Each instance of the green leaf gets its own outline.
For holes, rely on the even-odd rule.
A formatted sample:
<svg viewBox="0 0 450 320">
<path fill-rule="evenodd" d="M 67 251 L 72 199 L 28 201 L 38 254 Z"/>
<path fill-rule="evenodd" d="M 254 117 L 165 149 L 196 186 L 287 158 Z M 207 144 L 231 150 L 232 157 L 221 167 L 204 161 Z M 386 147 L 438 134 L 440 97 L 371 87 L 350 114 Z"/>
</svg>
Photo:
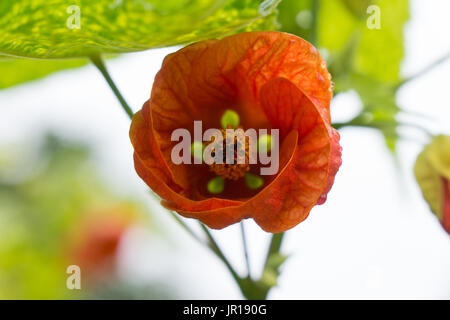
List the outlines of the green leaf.
<svg viewBox="0 0 450 320">
<path fill-rule="evenodd" d="M 278 20 L 278 13 L 279 11 L 275 9 L 272 13 L 268 15 L 261 19 L 258 19 L 241 29 L 237 32 L 261 31 L 275 31 L 280 29 L 280 24 Z"/>
<path fill-rule="evenodd" d="M 118 0 L 99 0 L 95 1 L 81 0 L 66 1 L 62 0 L 2 0 L 0 4 L 0 52 L 7 55 L 40 58 L 54 58 L 79 57 L 103 53 L 116 53 L 136 51 L 185 43 L 216 37 L 231 33 L 254 23 L 254 27 L 260 27 L 262 23 L 256 23 L 259 19 L 267 17 L 273 22 L 273 13 L 279 0 L 137 0 L 130 1 Z"/>
<path fill-rule="evenodd" d="M 287 255 L 279 253 L 275 253 L 270 256 L 267 262 L 267 268 L 274 270 L 278 273 L 279 272 L 278 270 L 288 257 Z"/>
<path fill-rule="evenodd" d="M 360 40 L 355 50 L 354 62 L 352 62 L 353 70 L 347 70 L 364 74 L 379 80 L 391 83 L 398 83 L 400 76 L 400 65 L 404 55 L 403 40 L 403 27 L 409 17 L 409 0 L 385 0 L 356 2 L 352 0 L 346 1 L 330 1 L 320 7 L 320 19 L 319 32 L 320 46 L 327 48 L 334 54 L 342 53 L 348 47 L 348 43 L 357 36 Z M 368 29 L 367 20 L 370 16 L 364 9 L 372 2 L 380 9 L 380 29 Z M 363 19 L 358 18 L 363 11 Z M 355 16 L 355 9 L 359 12 Z"/>
<path fill-rule="evenodd" d="M 349 40 L 354 37 L 354 33 L 359 31 L 363 26 L 363 23 L 359 20 L 350 12 L 342 1 L 327 1 L 325 5 L 320 6 L 319 14 L 318 37 L 320 46 L 328 49 L 333 54 L 340 52 L 346 47 Z"/>
<path fill-rule="evenodd" d="M 268 257 L 267 261 L 260 279 L 255 281 L 248 277 L 241 280 L 240 285 L 243 292 L 248 299 L 256 299 L 261 300 L 266 299 L 268 293 L 271 288 L 277 285 L 277 281 L 280 274 L 280 270 L 279 269 L 286 260 L 289 257 L 278 252 L 275 252 Z"/>
<path fill-rule="evenodd" d="M 280 273 L 280 269 L 281 265 L 285 262 L 288 257 L 289 256 L 276 252 L 278 253 L 271 254 L 268 259 L 265 268 L 264 268 L 261 280 L 261 284 L 269 288 L 274 286 L 277 284 L 277 280 Z"/>
<path fill-rule="evenodd" d="M 396 142 L 399 136 L 397 132 L 397 128 L 399 124 L 396 118 L 397 114 L 400 110 L 395 98 L 397 87 L 364 74 L 360 74 L 353 72 L 347 76 L 335 80 L 337 84 L 336 88 L 341 91 L 353 89 L 359 94 L 363 105 L 363 109 L 362 113 L 364 120 L 362 124 L 371 127 L 379 129 L 383 134 L 385 138 L 386 144 L 391 151 L 395 153 L 396 147 Z"/>
<path fill-rule="evenodd" d="M 396 142 L 398 138 L 396 114 L 400 110 L 395 101 L 397 86 L 401 78 L 400 73 L 400 65 L 404 55 L 403 40 L 403 27 L 409 16 L 408 9 L 408 0 L 400 0 L 392 1 L 388 0 L 368 1 L 343 0 L 328 2 L 326 6 L 322 5 L 320 10 L 319 43 L 330 51 L 329 68 L 336 86 L 336 92 L 355 90 L 359 95 L 362 101 L 365 115 L 370 115 L 371 119 L 366 125 L 381 130 L 391 151 L 395 151 Z M 367 12 L 367 7 L 371 4 L 378 5 L 380 12 L 380 29 L 370 29 L 367 25 L 367 20 L 370 16 Z"/>
<path fill-rule="evenodd" d="M 270 288 L 275 286 L 277 285 L 278 273 L 274 271 L 276 270 L 270 269 L 265 269 L 260 280 L 261 285 L 266 288 Z"/>
<path fill-rule="evenodd" d="M 20 58 L 21 59 L 12 58 L 10 59 L 0 59 L 0 73 L 3 77 L 0 77 L 0 89 L 4 89 L 25 82 L 38 79 L 57 71 L 65 69 L 77 68 L 88 63 L 87 59 L 54 60 L 36 60 Z"/>
<path fill-rule="evenodd" d="M 278 20 L 281 26 L 281 30 L 287 32 L 297 35 L 305 39 L 309 38 L 311 34 L 311 19 L 312 11 L 311 13 L 312 0 L 299 1 L 297 0 L 283 0 L 278 7 L 279 14 L 278 15 Z"/>
<path fill-rule="evenodd" d="M 364 19 L 367 11 L 367 8 L 375 2 L 377 1 L 375 0 L 341 0 L 347 7 L 350 12 L 360 19 Z"/>
<path fill-rule="evenodd" d="M 29 144 L 21 146 L 0 146 L 0 232 L 1 236 L 0 241 L 0 299 L 64 299 L 85 298 L 91 288 L 71 291 L 65 285 L 67 275 L 65 271 L 68 265 L 75 263 L 73 255 L 73 242 L 83 235 L 82 231 L 86 226 L 86 218 L 93 217 L 100 211 L 112 218 L 116 215 L 139 219 L 149 217 L 143 205 L 130 199 L 128 195 L 111 191 L 108 183 L 98 175 L 87 146 L 50 135 L 41 143 L 36 144 L 36 140 Z"/>
<path fill-rule="evenodd" d="M 365 19 L 363 22 L 361 41 L 356 57 L 355 64 L 356 71 L 366 74 L 376 79 L 394 84 L 398 83 L 400 79 L 400 65 L 404 57 L 403 34 L 404 25 L 409 18 L 409 0 L 381 0 L 375 3 L 380 7 L 381 30 L 375 29 L 371 30 L 367 28 Z"/>
<path fill-rule="evenodd" d="M 351 87 L 357 91 L 361 98 L 365 111 L 370 111 L 376 119 L 374 120 L 388 120 L 399 111 L 399 109 L 395 101 L 396 87 L 376 79 L 367 75 L 354 72 L 352 72 L 349 77 Z"/>
</svg>

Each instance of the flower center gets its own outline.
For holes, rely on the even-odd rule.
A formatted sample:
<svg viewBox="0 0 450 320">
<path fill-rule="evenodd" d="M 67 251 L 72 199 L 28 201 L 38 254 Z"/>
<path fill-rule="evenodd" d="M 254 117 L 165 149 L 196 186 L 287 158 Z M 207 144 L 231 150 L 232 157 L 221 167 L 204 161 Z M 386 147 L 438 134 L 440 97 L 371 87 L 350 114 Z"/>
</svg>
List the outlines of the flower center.
<svg viewBox="0 0 450 320">
<path fill-rule="evenodd" d="M 225 179 L 236 180 L 245 176 L 246 172 L 250 170 L 249 157 L 249 144 L 244 135 L 234 134 L 230 137 L 227 138 L 226 129 L 221 129 L 222 139 L 216 142 L 214 138 L 209 144 L 215 144 L 212 154 L 214 157 L 216 152 L 222 152 L 223 156 L 223 160 L 221 164 L 215 162 L 209 165 L 210 170 Z M 228 150 L 232 150 L 232 155 L 227 155 Z M 231 125 L 226 128 L 231 129 Z"/>
</svg>

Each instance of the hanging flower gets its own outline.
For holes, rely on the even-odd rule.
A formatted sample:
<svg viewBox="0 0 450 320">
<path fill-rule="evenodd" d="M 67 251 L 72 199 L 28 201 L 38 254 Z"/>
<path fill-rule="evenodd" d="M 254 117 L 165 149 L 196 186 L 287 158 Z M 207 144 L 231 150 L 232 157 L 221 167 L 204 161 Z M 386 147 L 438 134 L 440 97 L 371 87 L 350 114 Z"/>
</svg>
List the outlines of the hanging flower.
<svg viewBox="0 0 450 320">
<path fill-rule="evenodd" d="M 416 179 L 422 191 L 424 197 L 431 209 L 433 213 L 437 216 L 445 230 L 450 234 L 450 137 L 441 135 L 433 139 L 430 145 L 425 148 L 418 157 L 414 168 Z"/>
<path fill-rule="evenodd" d="M 247 32 L 220 39 L 195 43 L 167 56 L 154 81 L 151 97 L 133 118 L 130 135 L 135 152 L 134 159 L 137 173 L 162 199 L 162 205 L 186 217 L 198 219 L 210 227 L 219 229 L 248 218 L 253 218 L 260 227 L 269 232 L 283 232 L 304 220 L 315 205 L 324 203 L 341 162 L 341 148 L 339 144 L 339 135 L 330 125 L 329 107 L 332 94 L 332 82 L 325 63 L 312 45 L 297 36 L 279 32 Z M 278 143 L 269 133 L 258 138 L 258 147 L 272 153 L 279 150 L 279 163 L 277 171 L 269 175 L 261 175 L 261 163 L 251 165 L 247 142 L 233 140 L 229 143 L 244 147 L 245 164 L 208 164 L 202 161 L 202 152 L 212 142 L 193 141 L 191 157 L 200 158 L 201 163 L 174 163 L 172 156 L 176 141 L 172 141 L 174 130 L 182 128 L 194 135 L 194 121 L 201 121 L 203 130 L 217 128 L 223 132 L 229 128 L 279 130 L 279 149 L 270 148 Z"/>
</svg>

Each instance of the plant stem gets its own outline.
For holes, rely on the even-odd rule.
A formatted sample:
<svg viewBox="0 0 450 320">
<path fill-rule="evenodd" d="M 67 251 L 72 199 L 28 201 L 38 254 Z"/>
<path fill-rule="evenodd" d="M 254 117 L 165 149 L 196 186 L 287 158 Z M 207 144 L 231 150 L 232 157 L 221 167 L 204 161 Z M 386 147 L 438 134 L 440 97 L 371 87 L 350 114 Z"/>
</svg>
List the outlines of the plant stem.
<svg viewBox="0 0 450 320">
<path fill-rule="evenodd" d="M 206 243 L 201 239 L 179 218 L 176 213 L 170 211 L 171 214 L 184 230 L 186 230 L 189 234 L 203 245 L 212 250 L 215 255 L 224 263 L 226 267 L 229 271 L 239 287 L 243 295 L 247 298 L 247 294 L 244 285 L 247 279 L 244 279 L 239 276 L 225 256 L 214 238 L 206 226 L 201 223 L 200 222 L 200 226 L 207 236 L 208 242 Z"/>
<path fill-rule="evenodd" d="M 234 269 L 224 255 L 214 238 L 207 228 L 204 224 L 200 223 L 201 228 L 202 228 L 206 235 L 208 239 L 208 245 L 211 249 L 225 265 L 239 286 L 242 291 L 242 280 Z"/>
<path fill-rule="evenodd" d="M 250 263 L 249 261 L 248 248 L 246 238 L 245 230 L 244 221 L 241 221 L 240 224 L 241 233 L 243 245 L 244 253 L 247 269 L 247 275 L 250 279 L 251 275 Z"/>
<path fill-rule="evenodd" d="M 415 74 L 402 81 L 398 84 L 398 88 L 399 87 L 405 84 L 422 76 L 429 72 L 444 62 L 448 59 L 450 59 L 450 53 L 448 53 L 428 66 Z"/>
<path fill-rule="evenodd" d="M 169 211 L 173 217 L 183 229 L 189 233 L 192 237 L 201 243 L 201 244 L 206 245 L 198 235 L 193 232 L 192 229 L 187 226 L 181 219 L 177 214 L 172 211 Z"/>
<path fill-rule="evenodd" d="M 382 130 L 390 127 L 395 129 L 397 127 L 407 127 L 415 129 L 423 133 L 429 137 L 432 137 L 433 135 L 430 131 L 420 125 L 403 121 L 369 121 L 365 120 L 359 116 L 358 116 L 347 122 L 332 123 L 332 127 L 337 130 L 346 127 L 361 127 L 372 128 Z"/>
<path fill-rule="evenodd" d="M 265 300 L 269 292 L 275 284 L 270 284 L 264 283 L 263 278 L 258 281 L 249 281 L 247 290 L 248 292 L 247 298 L 252 299 Z M 264 273 L 269 272 L 272 267 L 270 265 L 271 258 L 275 255 L 279 254 L 284 236 L 285 232 L 281 233 L 273 234 L 271 240 L 268 250 L 264 265 L 263 272 L 263 276 L 264 278 Z M 278 277 L 278 266 L 276 271 L 275 269 L 275 276 Z"/>
<path fill-rule="evenodd" d="M 246 287 L 252 287 L 253 281 L 249 277 L 245 278 L 241 278 L 234 269 L 228 260 L 223 253 L 218 244 L 206 226 L 201 223 L 199 224 L 207 237 L 208 242 L 206 243 L 201 240 L 178 216 L 174 212 L 170 211 L 175 220 L 193 237 L 202 244 L 213 251 L 214 254 L 224 263 L 226 267 L 229 271 L 236 282 L 243 295 L 248 299 L 252 296 L 247 292 Z"/>
<path fill-rule="evenodd" d="M 241 278 L 234 269 L 224 255 L 217 243 L 208 229 L 204 224 L 200 224 L 207 237 L 209 242 L 208 245 L 210 248 L 225 265 L 233 277 L 245 298 L 252 300 L 264 300 L 269 292 L 273 285 L 266 285 L 262 279 L 254 280 L 249 275 L 245 278 Z M 272 256 L 279 253 L 284 235 L 284 233 L 279 233 L 277 234 L 273 234 L 271 240 L 265 262 L 263 271 L 270 268 L 269 263 Z"/>
<path fill-rule="evenodd" d="M 89 58 L 92 62 L 97 68 L 101 73 L 108 84 L 119 101 L 122 107 L 129 117 L 132 118 L 134 113 L 125 100 L 121 94 L 119 90 L 113 81 L 107 70 L 105 65 L 100 55 L 94 55 Z"/>
<path fill-rule="evenodd" d="M 264 266 L 264 270 L 265 269 L 268 267 L 268 263 L 270 258 L 272 255 L 277 253 L 280 251 L 282 243 L 284 236 L 285 233 L 283 232 L 281 233 L 279 233 L 273 234 L 271 240 L 266 258 Z"/>
</svg>

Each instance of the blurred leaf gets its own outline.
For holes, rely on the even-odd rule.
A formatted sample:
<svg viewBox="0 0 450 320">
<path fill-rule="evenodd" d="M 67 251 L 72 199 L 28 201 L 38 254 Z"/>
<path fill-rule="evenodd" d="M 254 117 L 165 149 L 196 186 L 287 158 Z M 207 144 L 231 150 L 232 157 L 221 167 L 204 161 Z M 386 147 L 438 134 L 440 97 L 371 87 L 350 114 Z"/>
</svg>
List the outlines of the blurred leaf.
<svg viewBox="0 0 450 320">
<path fill-rule="evenodd" d="M 432 142 L 420 153 L 416 161 L 414 169 L 415 176 L 425 199 L 429 205 L 433 213 L 443 222 L 444 218 L 445 195 L 444 190 L 444 180 L 450 181 L 450 137 L 441 135 L 434 138 Z"/>
<path fill-rule="evenodd" d="M 38 79 L 59 70 L 75 68 L 82 66 L 88 63 L 87 59 L 54 60 L 40 60 L 7 58 L 9 59 L 0 59 L 0 74 L 3 75 L 0 79 L 0 89 L 6 88 L 29 81 Z"/>
<path fill-rule="evenodd" d="M 360 42 L 360 33 L 354 33 L 348 40 L 345 46 L 340 50 L 332 55 L 328 59 L 328 68 L 329 72 L 333 75 L 333 80 L 335 84 L 334 92 L 335 94 L 352 89 L 353 85 L 350 78 L 350 73 L 352 72 L 357 48 Z"/>
<path fill-rule="evenodd" d="M 309 39 L 311 33 L 312 19 L 312 0 L 306 0 L 302 1 L 294 0 L 283 0 L 278 7 L 279 14 L 278 15 L 278 20 L 281 26 L 282 31 L 288 32 L 299 36 L 305 39 Z"/>
<path fill-rule="evenodd" d="M 73 258 L 70 253 L 71 244 L 82 234 L 83 220 L 101 210 L 110 217 L 116 214 L 126 215 L 137 214 L 139 218 L 143 217 L 144 210 L 139 203 L 127 199 L 122 195 L 112 192 L 98 174 L 91 161 L 89 150 L 84 145 L 66 141 L 49 134 L 39 149 L 29 148 L 20 148 L 27 151 L 26 156 L 22 153 L 20 157 L 10 156 L 11 148 L 1 150 L 8 153 L 9 157 L 0 156 L 3 160 L 0 164 L 0 237 L 0 299 L 28 299 L 35 298 L 44 299 L 79 298 L 89 293 L 85 289 L 81 292 L 67 290 L 65 286 L 67 265 L 73 264 Z"/>
<path fill-rule="evenodd" d="M 398 83 L 400 76 L 400 65 L 404 56 L 404 40 L 403 33 L 404 25 L 409 18 L 409 0 L 380 0 L 375 3 L 380 7 L 381 15 L 381 29 L 377 30 L 371 30 L 366 27 L 366 20 L 363 21 L 362 33 L 360 46 L 356 56 L 355 67 L 357 72 L 364 73 L 376 79 L 386 82 L 394 84 Z"/>
<path fill-rule="evenodd" d="M 396 147 L 396 142 L 399 137 L 397 130 L 399 124 L 396 118 L 397 114 L 400 110 L 396 102 L 396 92 L 397 88 L 388 83 L 380 81 L 376 79 L 363 74 L 353 72 L 334 80 L 336 81 L 336 89 L 340 91 L 355 90 L 359 95 L 364 107 L 360 115 L 356 117 L 353 121 L 356 125 L 363 126 L 372 127 L 381 131 L 384 135 L 386 144 L 391 151 L 395 153 Z"/>
<path fill-rule="evenodd" d="M 333 54 L 337 54 L 347 47 L 347 44 L 354 35 L 355 31 L 357 34 L 361 29 L 365 27 L 365 24 L 355 17 L 353 15 L 348 9 L 342 1 L 320 1 L 322 5 L 320 6 L 319 15 L 318 34 L 319 46 L 327 49 Z"/>
<path fill-rule="evenodd" d="M 253 22 L 250 24 L 239 30 L 239 32 L 260 31 L 274 31 L 279 29 L 280 25 L 278 19 L 278 10 L 274 9 L 272 13 L 268 15 L 263 19 L 258 19 Z"/>
<path fill-rule="evenodd" d="M 400 76 L 400 64 L 403 58 L 404 53 L 403 42 L 403 27 L 409 16 L 408 7 L 408 0 L 381 0 L 373 2 L 380 8 L 381 29 L 368 29 L 366 19 L 360 20 L 352 14 L 348 8 L 350 1 L 328 1 L 320 7 L 320 20 L 319 35 L 320 45 L 330 50 L 334 54 L 338 54 L 346 48 L 348 43 L 357 33 L 360 41 L 355 49 L 355 60 L 352 64 L 353 70 L 348 68 L 348 72 L 355 71 L 385 82 L 398 83 Z M 365 17 L 369 17 L 368 13 Z"/>
<path fill-rule="evenodd" d="M 357 18 L 362 19 L 365 17 L 367 10 L 368 7 L 372 4 L 376 2 L 376 0 L 341 0 L 347 7 Z"/>
<path fill-rule="evenodd" d="M 364 74 L 360 74 L 355 72 L 351 72 L 348 77 L 340 79 L 339 87 L 346 90 L 355 89 L 358 93 L 364 106 L 364 111 L 371 113 L 375 120 L 390 120 L 399 110 L 395 100 L 396 88 L 386 83 Z"/>
<path fill-rule="evenodd" d="M 276 270 L 278 273 L 278 270 L 288 257 L 289 256 L 279 253 L 275 253 L 277 254 L 272 254 L 267 261 L 267 263 L 266 267 L 270 269 Z"/>
<path fill-rule="evenodd" d="M 409 16 L 408 7 L 408 0 L 394 0 L 363 1 L 344 0 L 340 1 L 328 1 L 320 7 L 319 44 L 329 50 L 331 54 L 329 60 L 329 68 L 335 83 L 336 93 L 354 89 L 359 95 L 363 104 L 363 115 L 370 118 L 366 125 L 381 130 L 391 151 L 395 151 L 396 140 L 398 140 L 396 116 L 399 110 L 395 100 L 397 86 L 401 79 L 400 72 L 400 66 L 404 56 L 403 37 L 403 27 Z M 367 24 L 367 7 L 371 4 L 376 4 L 380 9 L 381 29 L 368 29 Z"/>
<path fill-rule="evenodd" d="M 69 3 L 63 0 L 46 1 L 42 0 L 1 0 L 0 5 L 0 53 L 16 56 L 43 58 L 81 57 L 101 53 L 117 53 L 143 50 L 151 48 L 168 46 L 217 37 L 238 30 L 263 17 L 270 16 L 279 1 L 273 0 L 137 0 L 130 1 L 116 0 L 74 0 Z"/>
</svg>

